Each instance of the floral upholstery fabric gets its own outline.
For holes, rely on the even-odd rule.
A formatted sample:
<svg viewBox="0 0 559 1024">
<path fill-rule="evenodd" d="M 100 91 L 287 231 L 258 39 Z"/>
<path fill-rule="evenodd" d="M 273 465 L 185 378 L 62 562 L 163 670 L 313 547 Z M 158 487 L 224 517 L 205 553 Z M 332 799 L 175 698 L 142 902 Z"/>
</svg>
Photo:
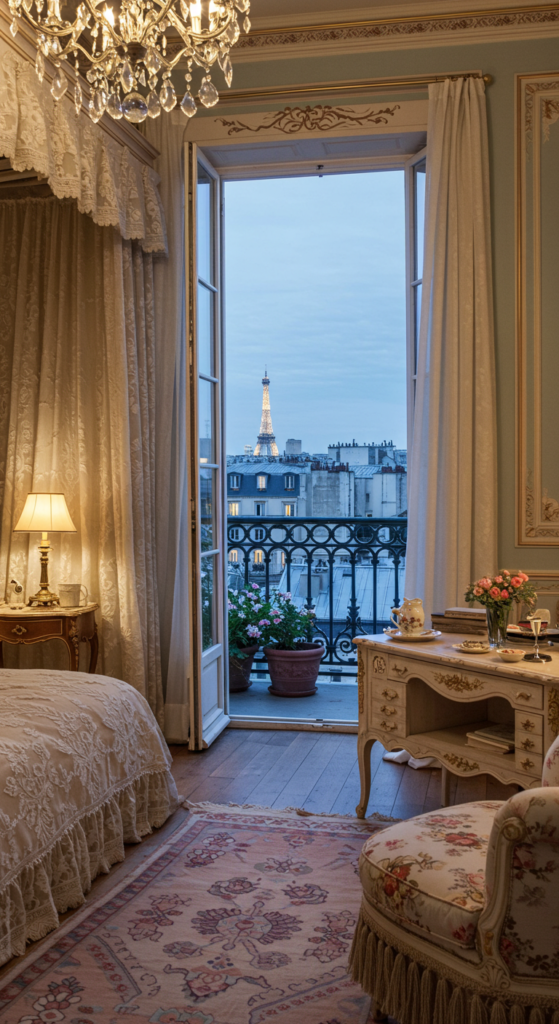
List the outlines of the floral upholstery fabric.
<svg viewBox="0 0 559 1024">
<path fill-rule="evenodd" d="M 488 897 L 492 892 L 497 881 L 499 843 L 506 841 L 502 834 L 502 826 L 508 820 L 520 819 L 526 826 L 525 836 L 514 845 L 510 874 L 507 908 L 499 942 L 499 952 L 513 975 L 556 979 L 559 974 L 559 932 L 557 925 L 559 918 L 559 789 L 539 788 L 518 793 L 501 806 L 496 815 L 488 849 L 486 871 Z M 550 754 L 557 745 L 557 741 L 550 749 Z"/>
<path fill-rule="evenodd" d="M 542 786 L 546 787 L 550 786 L 559 787 L 559 735 L 553 743 L 547 752 L 543 765 L 542 778 Z"/>
<path fill-rule="evenodd" d="M 422 815 L 390 827 L 366 841 L 360 860 L 360 875 L 366 899 L 376 909 L 405 928 L 461 955 L 474 950 L 477 922 L 485 901 L 485 866 L 488 843 L 495 815 L 502 802 L 489 801 L 461 805 Z"/>
</svg>

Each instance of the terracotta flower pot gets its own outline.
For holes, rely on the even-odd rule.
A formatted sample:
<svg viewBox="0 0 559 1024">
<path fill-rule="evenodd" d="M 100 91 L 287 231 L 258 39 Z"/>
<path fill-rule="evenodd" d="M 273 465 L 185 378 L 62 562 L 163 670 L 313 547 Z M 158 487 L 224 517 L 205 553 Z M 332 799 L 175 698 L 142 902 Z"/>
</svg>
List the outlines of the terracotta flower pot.
<svg viewBox="0 0 559 1024">
<path fill-rule="evenodd" d="M 316 692 L 316 682 L 321 660 L 324 655 L 324 647 L 320 642 L 300 643 L 296 650 L 279 650 L 274 647 L 267 647 L 263 649 L 267 658 L 269 673 L 273 684 L 268 688 L 270 693 L 284 697 L 300 697 L 312 695 Z"/>
<path fill-rule="evenodd" d="M 229 656 L 229 693 L 240 692 L 246 690 L 251 686 L 250 675 L 254 657 L 258 650 L 259 645 L 257 644 L 242 649 L 246 655 L 242 660 L 233 656 Z"/>
</svg>

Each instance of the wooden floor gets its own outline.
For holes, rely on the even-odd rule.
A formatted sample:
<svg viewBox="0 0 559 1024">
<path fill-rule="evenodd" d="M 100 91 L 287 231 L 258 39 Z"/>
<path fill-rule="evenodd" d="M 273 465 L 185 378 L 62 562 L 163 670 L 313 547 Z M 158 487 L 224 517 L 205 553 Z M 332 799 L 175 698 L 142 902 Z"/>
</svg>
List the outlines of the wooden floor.
<svg viewBox="0 0 559 1024">
<path fill-rule="evenodd" d="M 224 732 L 206 752 L 192 753 L 179 746 L 170 747 L 174 759 L 173 772 L 180 793 L 192 801 L 248 803 L 277 808 L 292 806 L 315 812 L 354 814 L 359 796 L 359 776 L 356 753 L 356 735 L 346 734 L 231 729 Z M 415 769 L 382 761 L 384 750 L 378 741 L 372 749 L 372 782 L 368 813 L 376 812 L 397 817 L 410 817 L 440 807 L 440 769 Z M 451 801 L 457 803 L 485 799 L 506 799 L 517 790 L 516 786 L 506 787 L 487 776 L 459 779 L 453 776 L 451 783 Z"/>
<path fill-rule="evenodd" d="M 294 806 L 315 812 L 354 814 L 359 795 L 359 777 L 356 754 L 356 736 L 352 734 L 318 734 L 307 732 L 231 729 L 225 731 L 208 750 L 194 754 L 182 746 L 172 746 L 173 772 L 180 795 L 194 802 L 247 803 L 278 808 Z M 408 767 L 382 761 L 383 747 L 375 742 L 372 753 L 372 785 L 368 813 L 376 812 L 397 817 L 409 817 L 440 807 L 440 769 L 413 770 Z M 164 825 L 141 843 L 126 847 L 126 859 L 94 882 L 85 902 L 90 903 L 107 892 L 140 864 L 179 827 L 189 812 L 181 807 Z M 516 791 L 516 786 L 505 787 L 485 775 L 470 779 L 452 780 L 451 801 L 458 803 L 487 798 L 506 799 Z M 25 956 L 12 960 L 0 970 L 0 980 L 16 964 L 23 961 L 49 941 L 48 937 L 30 945 Z M 72 917 L 76 910 L 61 915 L 61 923 Z"/>
</svg>

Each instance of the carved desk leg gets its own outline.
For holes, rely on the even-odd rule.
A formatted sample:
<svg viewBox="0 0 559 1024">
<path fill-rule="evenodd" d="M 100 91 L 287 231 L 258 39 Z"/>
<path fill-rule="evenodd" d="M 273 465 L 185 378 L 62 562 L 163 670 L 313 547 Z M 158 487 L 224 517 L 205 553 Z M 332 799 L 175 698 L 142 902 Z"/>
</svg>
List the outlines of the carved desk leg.
<svg viewBox="0 0 559 1024">
<path fill-rule="evenodd" d="M 360 801 L 356 809 L 356 814 L 360 819 L 365 817 L 370 795 L 371 781 L 371 752 L 375 739 L 367 736 L 359 735 L 358 740 L 358 761 L 361 786 Z"/>
</svg>

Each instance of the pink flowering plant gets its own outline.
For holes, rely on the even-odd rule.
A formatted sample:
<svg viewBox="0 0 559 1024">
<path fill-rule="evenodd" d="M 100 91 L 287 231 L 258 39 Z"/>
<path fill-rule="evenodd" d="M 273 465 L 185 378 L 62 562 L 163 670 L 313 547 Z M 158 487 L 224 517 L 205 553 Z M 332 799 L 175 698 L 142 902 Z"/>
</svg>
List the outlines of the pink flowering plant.
<svg viewBox="0 0 559 1024">
<path fill-rule="evenodd" d="M 290 592 L 274 594 L 264 606 L 262 617 L 258 624 L 258 628 L 262 630 L 262 646 L 272 646 L 279 650 L 296 650 L 299 644 L 303 642 L 311 642 L 313 637 L 315 612 L 311 609 L 305 609 L 299 610 L 292 600 Z"/>
<path fill-rule="evenodd" d="M 247 657 L 246 648 L 261 644 L 262 630 L 258 623 L 265 617 L 265 604 L 259 585 L 253 582 L 246 589 L 239 591 L 229 589 L 228 596 L 228 614 L 229 656 L 240 661 Z"/>
<path fill-rule="evenodd" d="M 465 595 L 466 601 L 470 604 L 477 602 L 489 609 L 502 609 L 507 608 L 510 612 L 513 602 L 518 604 L 523 603 L 532 608 L 536 598 L 536 592 L 527 575 L 521 571 L 509 571 L 504 569 L 492 577 L 486 576 L 470 584 Z"/>
</svg>

